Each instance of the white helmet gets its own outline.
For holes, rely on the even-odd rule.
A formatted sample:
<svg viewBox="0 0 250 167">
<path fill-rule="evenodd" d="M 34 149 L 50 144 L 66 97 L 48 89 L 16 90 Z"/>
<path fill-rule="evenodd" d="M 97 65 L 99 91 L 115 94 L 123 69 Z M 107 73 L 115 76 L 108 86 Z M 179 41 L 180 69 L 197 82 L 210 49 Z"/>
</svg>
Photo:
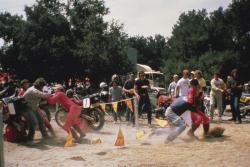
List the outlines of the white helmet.
<svg viewBox="0 0 250 167">
<path fill-rule="evenodd" d="M 102 89 L 108 86 L 105 82 L 101 82 L 100 85 L 101 90 Z"/>
</svg>

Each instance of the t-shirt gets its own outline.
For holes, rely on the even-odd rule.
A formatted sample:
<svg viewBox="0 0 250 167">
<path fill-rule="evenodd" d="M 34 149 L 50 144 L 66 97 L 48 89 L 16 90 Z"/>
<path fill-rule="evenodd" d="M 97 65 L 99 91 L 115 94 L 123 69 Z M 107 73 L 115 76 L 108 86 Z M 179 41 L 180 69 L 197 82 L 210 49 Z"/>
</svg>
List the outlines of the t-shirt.
<svg viewBox="0 0 250 167">
<path fill-rule="evenodd" d="M 206 86 L 206 82 L 204 78 L 202 78 L 198 79 L 198 80 L 200 88 L 201 93 L 203 90 L 203 88 L 207 87 Z"/>
<path fill-rule="evenodd" d="M 124 88 L 127 90 L 134 89 L 134 86 L 135 82 L 130 80 L 127 80 L 124 85 Z M 132 98 L 134 94 L 132 93 L 126 93 L 126 96 L 130 98 Z"/>
<path fill-rule="evenodd" d="M 241 80 L 235 79 L 231 77 L 231 78 L 227 80 L 227 85 L 230 90 L 231 88 L 231 93 L 237 95 L 239 95 L 240 96 L 242 92 L 242 89 L 241 88 L 237 88 L 237 86 L 242 85 L 244 84 L 240 81 Z"/>
<path fill-rule="evenodd" d="M 174 92 L 177 84 L 174 80 L 173 82 L 171 82 L 168 88 L 168 93 L 172 95 L 174 95 Z"/>
<path fill-rule="evenodd" d="M 111 100 L 114 101 L 118 101 L 122 99 L 122 88 L 119 86 L 115 86 L 117 87 L 110 87 L 109 92 L 111 96 Z"/>
<path fill-rule="evenodd" d="M 223 93 L 219 90 L 222 89 L 225 87 L 225 84 L 223 80 L 219 78 L 217 79 L 219 80 L 213 79 L 211 81 L 211 94 L 220 94 Z"/>
<path fill-rule="evenodd" d="M 36 111 L 38 107 L 37 107 L 39 103 L 42 99 L 43 98 L 50 96 L 50 94 L 44 93 L 41 91 L 37 89 L 33 86 L 29 88 L 28 88 L 24 94 L 23 96 L 25 100 L 26 101 L 28 106 L 31 107 L 32 110 Z"/>
<path fill-rule="evenodd" d="M 192 112 L 195 112 L 196 110 L 191 104 L 186 101 L 188 100 L 183 99 L 186 97 L 180 97 L 176 99 L 170 106 L 174 113 L 175 113 L 180 116 L 181 115 L 186 111 L 189 110 Z"/>
<path fill-rule="evenodd" d="M 148 96 L 148 92 L 147 88 L 141 88 L 144 86 L 148 86 L 149 88 L 150 85 L 148 80 L 146 79 L 140 80 L 142 79 L 137 79 L 139 80 L 136 80 L 135 84 L 137 87 L 138 92 L 139 96 Z"/>
<path fill-rule="evenodd" d="M 188 93 L 189 83 L 190 82 L 188 78 L 186 79 L 182 78 L 177 82 L 177 86 L 179 86 L 179 96 L 187 96 Z"/>
</svg>

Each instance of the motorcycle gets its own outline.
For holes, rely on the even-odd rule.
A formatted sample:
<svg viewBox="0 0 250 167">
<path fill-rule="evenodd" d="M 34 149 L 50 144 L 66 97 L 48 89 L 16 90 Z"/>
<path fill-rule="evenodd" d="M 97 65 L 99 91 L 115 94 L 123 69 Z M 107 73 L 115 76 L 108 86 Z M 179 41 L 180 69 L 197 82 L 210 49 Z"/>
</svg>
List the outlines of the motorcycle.
<svg viewBox="0 0 250 167">
<path fill-rule="evenodd" d="M 89 126 L 94 130 L 99 130 L 103 128 L 105 120 L 104 119 L 104 114 L 100 107 L 99 103 L 100 99 L 100 95 L 97 93 L 94 94 L 86 96 L 82 99 L 83 103 L 81 112 L 80 117 L 81 118 L 87 120 Z M 57 106 L 55 117 L 56 123 L 61 127 L 64 125 L 67 114 L 67 113 L 63 107 L 61 106 Z"/>
<path fill-rule="evenodd" d="M 3 104 L 3 122 L 7 125 L 5 129 L 5 133 L 4 136 L 7 141 L 12 142 L 22 142 L 26 140 L 29 133 L 29 121 L 26 115 L 25 114 L 26 104 L 24 99 L 22 98 L 17 97 L 13 96 L 9 96 L 11 97 L 6 97 L 1 99 L 1 101 Z"/>
<path fill-rule="evenodd" d="M 165 111 L 170 105 L 173 101 L 173 98 L 171 96 L 161 95 L 160 95 L 157 100 L 157 104 L 158 102 L 157 106 L 159 106 L 155 109 L 154 110 L 156 117 L 156 118 L 160 119 L 158 118 L 165 118 Z"/>
<path fill-rule="evenodd" d="M 250 113 L 250 96 L 246 94 L 243 94 L 241 98 L 240 99 L 240 105 L 239 103 L 240 107 L 240 110 L 242 117 L 246 117 L 246 115 Z"/>
</svg>

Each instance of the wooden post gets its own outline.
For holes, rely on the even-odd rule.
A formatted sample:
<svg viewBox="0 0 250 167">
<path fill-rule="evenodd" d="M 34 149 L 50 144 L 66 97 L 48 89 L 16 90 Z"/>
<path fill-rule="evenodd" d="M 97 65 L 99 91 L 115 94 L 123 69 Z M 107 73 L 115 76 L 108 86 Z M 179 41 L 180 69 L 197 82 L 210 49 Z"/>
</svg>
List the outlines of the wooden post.
<svg viewBox="0 0 250 167">
<path fill-rule="evenodd" d="M 4 156 L 3 141 L 3 105 L 1 101 L 0 104 L 0 167 L 4 167 Z"/>
<path fill-rule="evenodd" d="M 137 131 L 139 128 L 139 123 L 138 110 L 138 100 L 135 96 L 134 99 L 134 110 L 135 124 Z"/>
</svg>

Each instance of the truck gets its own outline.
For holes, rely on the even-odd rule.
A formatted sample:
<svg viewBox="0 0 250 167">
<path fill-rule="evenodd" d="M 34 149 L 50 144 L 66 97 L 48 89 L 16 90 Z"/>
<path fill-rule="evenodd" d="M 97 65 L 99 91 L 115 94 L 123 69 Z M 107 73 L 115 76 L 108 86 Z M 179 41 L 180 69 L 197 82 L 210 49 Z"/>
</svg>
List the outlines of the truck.
<svg viewBox="0 0 250 167">
<path fill-rule="evenodd" d="M 167 94 L 165 79 L 164 74 L 162 72 L 153 70 L 152 68 L 146 65 L 142 64 L 137 64 L 136 67 L 137 75 L 137 79 L 139 76 L 139 72 L 142 71 L 145 73 L 145 76 L 149 81 L 151 89 L 149 91 L 149 95 L 152 107 L 154 108 L 152 109 L 156 108 L 157 104 L 157 98 L 159 94 Z"/>
<path fill-rule="evenodd" d="M 166 88 L 165 82 L 165 78 L 163 73 L 159 71 L 152 70 L 152 68 L 146 65 L 141 64 L 137 64 L 136 66 L 137 76 L 138 77 L 140 71 L 143 71 L 145 73 L 145 77 L 149 80 L 150 84 L 151 87 L 155 87 Z"/>
</svg>

